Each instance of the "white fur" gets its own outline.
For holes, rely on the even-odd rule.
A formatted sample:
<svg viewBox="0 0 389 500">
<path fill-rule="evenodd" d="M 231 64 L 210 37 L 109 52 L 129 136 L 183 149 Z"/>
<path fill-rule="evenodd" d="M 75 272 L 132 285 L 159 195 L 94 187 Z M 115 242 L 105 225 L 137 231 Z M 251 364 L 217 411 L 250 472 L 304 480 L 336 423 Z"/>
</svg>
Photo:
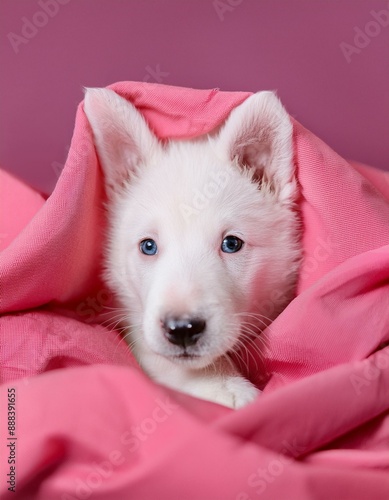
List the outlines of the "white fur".
<svg viewBox="0 0 389 500">
<path fill-rule="evenodd" d="M 262 327 L 277 315 L 292 297 L 299 264 L 298 222 L 294 210 L 297 188 L 293 164 L 292 126 L 288 115 L 275 95 L 270 92 L 257 93 L 233 110 L 219 132 L 195 140 L 159 142 L 134 106 L 110 89 L 87 89 L 84 108 L 93 130 L 96 147 L 105 176 L 110 206 L 111 225 L 107 250 L 106 281 L 118 295 L 125 312 L 129 333 L 126 337 L 142 367 L 156 380 L 171 387 L 199 397 L 237 408 L 253 400 L 259 391 L 239 374 L 227 353 L 237 349 L 255 314 L 257 319 L 270 296 L 277 297 L 272 317 L 263 319 Z M 168 342 L 160 322 L 170 316 L 179 317 L 200 317 L 206 321 L 206 327 L 200 339 L 185 351 L 193 357 L 182 358 L 184 347 Z M 228 235 L 234 235 L 244 241 L 243 247 L 236 253 L 221 252 L 222 241 Z M 150 256 L 140 252 L 140 241 L 152 238 L 158 244 L 158 253 Z M 262 321 L 256 321 L 259 330 Z"/>
</svg>

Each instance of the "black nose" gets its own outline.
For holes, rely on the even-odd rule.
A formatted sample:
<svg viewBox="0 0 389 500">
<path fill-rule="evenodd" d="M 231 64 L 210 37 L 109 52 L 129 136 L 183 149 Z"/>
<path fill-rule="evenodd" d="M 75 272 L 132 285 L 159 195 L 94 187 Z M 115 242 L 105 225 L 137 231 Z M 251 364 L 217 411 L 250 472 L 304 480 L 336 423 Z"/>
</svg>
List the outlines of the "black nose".
<svg viewBox="0 0 389 500">
<path fill-rule="evenodd" d="M 190 318 L 168 317 L 162 321 L 165 337 L 173 344 L 178 345 L 183 347 L 187 347 L 195 344 L 201 336 L 205 329 L 206 325 L 206 321 L 200 318 Z"/>
</svg>

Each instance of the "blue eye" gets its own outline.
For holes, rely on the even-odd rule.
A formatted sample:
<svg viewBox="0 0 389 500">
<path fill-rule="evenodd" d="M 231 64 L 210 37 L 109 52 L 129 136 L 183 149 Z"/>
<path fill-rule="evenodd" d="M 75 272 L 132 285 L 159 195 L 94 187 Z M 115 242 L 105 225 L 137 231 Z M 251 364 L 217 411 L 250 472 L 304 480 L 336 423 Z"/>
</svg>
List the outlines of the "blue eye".
<svg viewBox="0 0 389 500">
<path fill-rule="evenodd" d="M 227 235 L 224 239 L 221 246 L 221 250 L 226 253 L 235 253 L 239 251 L 242 247 L 244 243 L 241 239 L 237 237 L 232 235 Z"/>
<path fill-rule="evenodd" d="M 157 246 L 156 242 L 152 239 L 145 239 L 140 242 L 140 250 L 143 254 L 151 256 L 156 254 L 158 249 Z"/>
</svg>

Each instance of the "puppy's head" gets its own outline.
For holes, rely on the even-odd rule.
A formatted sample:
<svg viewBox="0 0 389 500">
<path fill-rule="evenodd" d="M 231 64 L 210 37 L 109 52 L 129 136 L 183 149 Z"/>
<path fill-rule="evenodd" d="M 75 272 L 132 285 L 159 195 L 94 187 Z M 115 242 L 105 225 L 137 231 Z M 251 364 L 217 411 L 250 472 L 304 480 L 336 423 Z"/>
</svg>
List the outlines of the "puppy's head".
<svg viewBox="0 0 389 500">
<path fill-rule="evenodd" d="M 285 305 L 294 286 L 298 264 L 297 222 L 293 207 L 297 189 L 293 169 L 292 125 L 286 111 L 272 92 L 254 94 L 232 112 L 221 129 L 213 134 L 190 141 L 172 141 L 162 145 L 151 131 L 143 117 L 132 104 L 108 89 L 87 89 L 84 108 L 92 128 L 96 147 L 104 174 L 110 206 L 111 226 L 107 250 L 106 280 L 118 295 L 128 315 L 135 351 L 152 352 L 195 368 L 207 366 L 214 360 L 239 346 L 243 337 L 261 325 L 266 325 Z"/>
</svg>

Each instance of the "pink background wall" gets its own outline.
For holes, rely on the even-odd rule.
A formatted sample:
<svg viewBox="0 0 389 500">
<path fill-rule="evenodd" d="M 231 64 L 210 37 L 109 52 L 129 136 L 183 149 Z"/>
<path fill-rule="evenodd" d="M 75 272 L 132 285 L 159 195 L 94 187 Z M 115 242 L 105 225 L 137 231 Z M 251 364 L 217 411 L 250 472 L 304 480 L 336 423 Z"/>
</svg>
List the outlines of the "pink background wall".
<svg viewBox="0 0 389 500">
<path fill-rule="evenodd" d="M 16 0 L 0 0 L 0 110 L 0 165 L 42 190 L 50 193 L 55 185 L 71 138 L 76 107 L 82 96 L 82 86 L 104 86 L 119 80 L 144 80 L 200 88 L 218 87 L 224 90 L 247 90 L 276 89 L 291 114 L 344 156 L 389 170 L 389 0 L 216 0 Z M 376 20 L 372 11 L 382 11 L 380 20 Z"/>
</svg>

